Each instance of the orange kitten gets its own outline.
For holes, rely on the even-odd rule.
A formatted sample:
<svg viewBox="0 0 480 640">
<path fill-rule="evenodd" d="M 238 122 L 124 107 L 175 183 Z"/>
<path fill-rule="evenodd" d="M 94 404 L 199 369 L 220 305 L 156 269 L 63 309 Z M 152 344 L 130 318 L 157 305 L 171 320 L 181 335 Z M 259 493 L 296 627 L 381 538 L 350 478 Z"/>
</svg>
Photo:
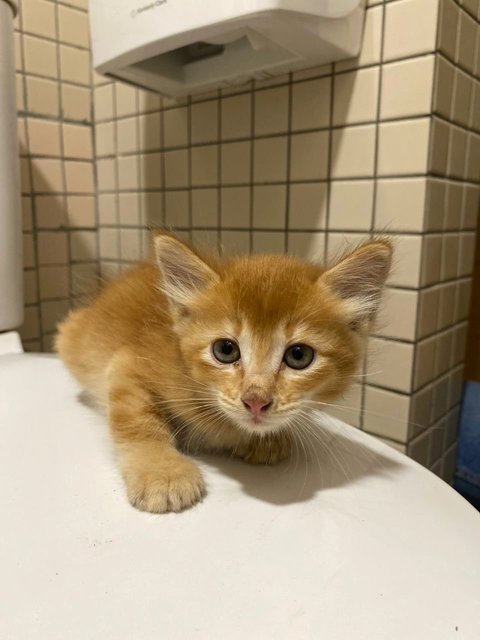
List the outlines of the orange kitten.
<svg viewBox="0 0 480 640">
<path fill-rule="evenodd" d="M 331 402 L 346 389 L 360 361 L 364 339 L 377 310 L 382 290 L 391 264 L 392 245 L 384 239 L 367 242 L 328 270 L 282 254 L 224 259 L 200 255 L 169 234 L 159 234 L 155 239 L 156 263 L 145 263 L 106 287 L 89 307 L 72 312 L 60 326 L 56 347 L 67 366 L 85 388 L 108 407 L 109 423 L 130 502 L 139 509 L 155 512 L 179 511 L 198 502 L 206 492 L 200 470 L 182 451 L 202 449 L 228 451 L 252 463 L 274 463 L 287 457 L 296 420 L 305 419 L 316 401 Z"/>
</svg>

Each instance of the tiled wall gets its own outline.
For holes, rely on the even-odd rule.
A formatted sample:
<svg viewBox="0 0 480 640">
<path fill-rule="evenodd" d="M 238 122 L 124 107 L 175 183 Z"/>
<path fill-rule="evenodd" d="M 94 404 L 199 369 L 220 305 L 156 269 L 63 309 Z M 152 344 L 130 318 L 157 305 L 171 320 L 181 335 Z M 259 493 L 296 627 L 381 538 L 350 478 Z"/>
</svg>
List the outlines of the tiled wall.
<svg viewBox="0 0 480 640">
<path fill-rule="evenodd" d="M 93 103 L 98 226 L 92 213 L 90 227 L 80 220 L 84 263 L 79 261 L 74 230 L 55 231 L 71 241 L 62 261 L 67 272 L 95 267 L 94 229 L 97 229 L 101 277 L 110 278 L 147 253 L 150 226 L 171 225 L 180 236 L 227 251 L 285 251 L 302 256 L 331 259 L 344 245 L 386 230 L 396 238 L 397 262 L 387 290 L 384 315 L 372 341 L 361 380 L 341 402 L 351 408 L 340 413 L 349 422 L 375 434 L 447 478 L 452 474 L 475 227 L 479 204 L 480 160 L 480 33 L 478 0 L 460 3 L 449 0 L 369 0 L 363 45 L 360 58 L 175 102 L 93 75 Z M 76 294 L 71 285 L 58 303 L 67 305 Z M 54 7 L 58 15 L 61 4 L 38 0 L 34 3 Z M 40 327 L 47 335 L 53 328 L 53 323 Z M 68 198 L 64 213 L 69 220 Z"/>
<path fill-rule="evenodd" d="M 46 0 L 21 0 L 16 21 L 16 51 L 18 119 L 24 232 L 25 322 L 21 332 L 25 347 L 30 350 L 49 350 L 56 323 L 76 300 L 95 286 L 98 268 L 97 231 L 92 134 L 92 90 L 87 7 L 87 0 L 67 0 L 58 3 Z"/>
</svg>

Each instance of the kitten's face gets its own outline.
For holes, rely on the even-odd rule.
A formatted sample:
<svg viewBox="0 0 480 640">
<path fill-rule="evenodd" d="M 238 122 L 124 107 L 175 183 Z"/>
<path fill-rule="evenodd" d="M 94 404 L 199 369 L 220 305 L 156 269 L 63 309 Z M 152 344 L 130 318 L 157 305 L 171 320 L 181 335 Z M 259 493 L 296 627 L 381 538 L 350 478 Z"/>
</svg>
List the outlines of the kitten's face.
<svg viewBox="0 0 480 640">
<path fill-rule="evenodd" d="M 165 289 L 173 303 L 177 320 L 176 326 L 184 361 L 190 376 L 200 383 L 203 397 L 209 397 L 219 416 L 226 417 L 241 429 L 257 433 L 272 431 L 288 426 L 292 427 L 315 406 L 315 401 L 331 402 L 346 389 L 360 360 L 365 328 L 372 316 L 371 298 L 358 291 L 358 280 L 351 301 L 342 297 L 331 276 L 335 269 L 324 273 L 318 267 L 283 256 L 264 256 L 235 259 L 212 269 L 194 255 L 194 264 L 187 265 L 188 277 L 179 272 L 179 255 L 166 264 L 159 259 L 167 284 Z M 390 248 L 383 244 L 383 261 L 390 261 Z M 186 291 L 185 286 L 193 286 L 193 293 Z"/>
</svg>

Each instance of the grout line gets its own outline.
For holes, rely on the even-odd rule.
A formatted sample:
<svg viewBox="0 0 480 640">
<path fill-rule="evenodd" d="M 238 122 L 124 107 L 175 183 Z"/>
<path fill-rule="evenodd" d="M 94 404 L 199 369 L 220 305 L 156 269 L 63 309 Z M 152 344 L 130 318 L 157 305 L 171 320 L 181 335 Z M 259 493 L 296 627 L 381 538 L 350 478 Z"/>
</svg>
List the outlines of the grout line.
<svg viewBox="0 0 480 640">
<path fill-rule="evenodd" d="M 292 142 L 293 101 L 293 75 L 291 72 L 289 75 L 287 111 L 287 148 L 286 152 L 287 158 L 286 177 L 285 196 L 284 233 L 284 252 L 288 255 L 289 245 L 290 210 L 291 193 L 290 192 L 291 188 Z"/>
</svg>

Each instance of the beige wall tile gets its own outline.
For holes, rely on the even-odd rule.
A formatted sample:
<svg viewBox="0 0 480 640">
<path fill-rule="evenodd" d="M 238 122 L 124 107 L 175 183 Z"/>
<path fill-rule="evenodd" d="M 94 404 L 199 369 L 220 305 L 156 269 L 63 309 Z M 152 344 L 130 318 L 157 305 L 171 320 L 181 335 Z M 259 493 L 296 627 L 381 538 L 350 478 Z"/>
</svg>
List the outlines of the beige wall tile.
<svg viewBox="0 0 480 640">
<path fill-rule="evenodd" d="M 111 228 L 99 227 L 99 250 L 101 258 L 114 259 L 119 259 L 119 230 L 115 228 Z"/>
<path fill-rule="evenodd" d="M 63 136 L 64 152 L 65 156 L 80 159 L 93 159 L 92 138 L 91 126 L 86 126 L 70 124 L 63 124 Z"/>
<path fill-rule="evenodd" d="M 120 190 L 127 190 L 138 189 L 139 185 L 139 175 L 138 156 L 127 156 L 125 157 L 119 157 L 117 162 L 118 172 L 118 181 Z"/>
<path fill-rule="evenodd" d="M 428 431 L 420 435 L 409 443 L 407 451 L 408 455 L 420 464 L 427 465 L 429 458 L 429 454 L 431 438 L 431 432 L 429 429 Z"/>
<path fill-rule="evenodd" d="M 38 233 L 37 238 L 38 262 L 41 266 L 45 265 L 64 264 L 68 263 L 68 257 L 67 234 L 64 232 L 42 232 L 44 231 Z"/>
<path fill-rule="evenodd" d="M 95 199 L 94 196 L 85 196 L 67 196 L 67 209 L 68 223 L 70 228 L 83 227 L 96 227 Z"/>
<path fill-rule="evenodd" d="M 407 442 L 409 429 L 409 417 L 410 399 L 408 396 L 366 385 L 365 390 L 364 419 L 364 429 L 371 433 L 403 442 Z"/>
<path fill-rule="evenodd" d="M 37 281 L 36 272 L 32 270 L 30 271 L 23 271 L 24 301 L 25 304 L 33 304 L 38 302 L 38 298 Z"/>
<path fill-rule="evenodd" d="M 285 247 L 285 231 L 253 231 L 253 241 L 252 252 L 258 254 L 284 253 Z"/>
<path fill-rule="evenodd" d="M 138 151 L 137 118 L 125 118 L 127 119 L 116 120 L 116 126 L 117 148 L 119 154 L 134 153 Z"/>
<path fill-rule="evenodd" d="M 221 100 L 221 134 L 223 140 L 248 137 L 251 131 L 252 96 L 249 92 L 245 94 L 224 98 Z"/>
<path fill-rule="evenodd" d="M 123 226 L 139 226 L 140 222 L 140 207 L 139 194 L 135 192 L 133 193 L 123 193 L 119 194 L 118 198 L 119 220 L 119 224 Z"/>
<path fill-rule="evenodd" d="M 224 227 L 233 227 L 248 228 L 250 225 L 250 213 L 251 191 L 250 187 L 226 187 L 221 189 L 221 225 Z"/>
<path fill-rule="evenodd" d="M 64 300 L 60 301 L 47 301 L 41 303 L 41 324 L 43 332 L 54 332 L 57 328 L 57 324 L 67 315 L 69 308 L 69 304 L 68 300 Z"/>
<path fill-rule="evenodd" d="M 94 100 L 95 119 L 97 122 L 101 120 L 109 120 L 113 119 L 114 113 L 114 105 L 113 84 L 107 84 L 107 85 L 96 87 L 93 92 Z"/>
<path fill-rule="evenodd" d="M 159 150 L 161 147 L 161 113 L 150 113 L 145 115 L 141 115 L 138 117 L 139 139 L 139 146 L 141 150 L 148 151 Z"/>
<path fill-rule="evenodd" d="M 359 177 L 368 177 L 373 176 L 374 170 L 375 144 L 375 127 L 372 125 L 349 127 L 333 131 L 332 138 L 332 175 L 334 178 Z"/>
<path fill-rule="evenodd" d="M 290 165 L 290 180 L 317 180 L 327 178 L 328 166 L 329 132 L 315 132 L 311 133 L 295 134 L 291 136 Z"/>
<path fill-rule="evenodd" d="M 115 145 L 114 122 L 104 122 L 95 125 L 95 135 L 96 153 L 97 157 L 113 155 L 115 151 Z"/>
<path fill-rule="evenodd" d="M 368 347 L 369 351 L 368 362 L 368 383 L 373 384 L 408 393 L 411 391 L 413 367 L 414 345 L 377 338 L 370 338 Z M 392 363 L 396 364 L 392 368 Z"/>
<path fill-rule="evenodd" d="M 339 230 L 348 230 L 357 231 L 370 230 L 373 210 L 373 181 L 361 180 L 363 181 L 335 181 L 331 183 L 329 225 L 330 229 Z"/>
<path fill-rule="evenodd" d="M 284 228 L 286 220 L 286 187 L 283 185 L 268 185 L 266 186 L 255 186 L 253 189 L 253 228 Z M 258 237 L 263 239 L 263 236 Z M 254 247 L 256 246 L 254 240 Z"/>
<path fill-rule="evenodd" d="M 386 64 L 383 68 L 380 116 L 383 119 L 422 115 L 430 113 L 432 100 L 434 67 L 434 54 L 410 60 Z"/>
<path fill-rule="evenodd" d="M 419 342 L 416 347 L 416 353 L 414 377 L 414 390 L 418 389 L 432 380 L 434 376 L 435 354 L 437 341 L 436 337 L 431 337 Z"/>
<path fill-rule="evenodd" d="M 162 153 L 149 153 L 147 154 L 143 154 L 139 156 L 140 182 L 140 187 L 143 189 L 158 189 L 162 187 Z"/>
<path fill-rule="evenodd" d="M 111 159 L 98 159 L 95 164 L 96 165 L 97 185 L 99 191 L 112 191 L 116 188 L 115 165 L 114 161 Z"/>
<path fill-rule="evenodd" d="M 25 61 L 25 72 L 48 77 L 56 79 L 58 77 L 57 58 L 56 46 L 55 43 L 42 39 L 25 35 L 23 37 Z"/>
<path fill-rule="evenodd" d="M 188 112 L 186 107 L 181 107 L 167 110 L 163 112 L 163 118 L 164 140 L 165 147 L 177 147 L 186 146 L 188 143 Z"/>
<path fill-rule="evenodd" d="M 462 128 L 454 126 L 450 126 L 450 138 L 447 169 L 447 175 L 462 179 L 465 173 L 465 169 L 467 145 L 467 133 Z"/>
<path fill-rule="evenodd" d="M 398 289 L 387 289 L 380 310 L 374 333 L 380 337 L 414 341 L 416 337 L 416 331 L 418 300 L 419 296 L 418 292 Z"/>
<path fill-rule="evenodd" d="M 90 85 L 90 56 L 88 51 L 83 50 L 65 45 L 60 45 L 60 72 L 62 80 L 84 85 Z"/>
<path fill-rule="evenodd" d="M 428 164 L 428 151 L 430 127 L 430 122 L 429 118 L 410 120 L 402 122 L 381 123 L 379 129 L 378 156 L 378 175 L 396 175 L 423 174 L 427 172 Z"/>
<path fill-rule="evenodd" d="M 188 186 L 188 152 L 185 150 L 177 150 L 173 151 L 168 151 L 164 153 L 165 171 L 165 187 L 169 188 L 184 187 Z"/>
<path fill-rule="evenodd" d="M 61 5 L 59 5 L 58 9 L 59 31 L 60 41 L 77 46 L 88 48 L 89 44 L 89 32 L 88 17 L 86 13 L 82 11 L 78 11 Z"/>
<path fill-rule="evenodd" d="M 286 131 L 288 126 L 288 114 L 289 102 L 288 87 L 285 86 L 276 88 L 255 92 L 254 97 L 255 107 L 255 119 L 254 126 L 256 135 L 260 135 L 282 133 Z"/>
<path fill-rule="evenodd" d="M 42 195 L 35 197 L 35 215 L 37 224 L 37 228 L 54 229 L 58 229 L 66 226 L 67 222 L 65 200 L 64 196 L 56 195 Z"/>
<path fill-rule="evenodd" d="M 135 115 L 137 112 L 137 89 L 121 82 L 115 82 L 115 97 L 116 113 L 117 117 L 125 117 L 131 115 Z"/>
<path fill-rule="evenodd" d="M 58 83 L 50 80 L 27 76 L 26 80 L 27 96 L 27 104 L 29 112 L 33 114 L 44 115 L 58 117 L 59 111 Z M 17 105 L 19 109 L 21 107 Z"/>
<path fill-rule="evenodd" d="M 386 7 L 384 41 L 384 60 L 390 60 L 419 54 L 434 51 L 436 44 L 436 34 L 438 7 L 438 0 L 402 0 L 398 2 L 389 2 Z"/>
<path fill-rule="evenodd" d="M 453 110 L 452 116 L 454 121 L 464 126 L 468 126 L 473 95 L 474 82 L 470 76 L 457 68 L 455 71 L 455 76 L 453 102 L 452 104 Z"/>
<path fill-rule="evenodd" d="M 191 161 L 192 171 L 191 180 L 193 186 L 217 185 L 219 181 L 218 168 L 218 145 L 207 145 L 205 146 L 193 147 L 191 150 Z"/>
<path fill-rule="evenodd" d="M 354 67 L 375 64 L 380 62 L 382 34 L 383 7 L 375 7 L 367 10 L 365 16 L 364 29 L 361 50 L 359 56 L 353 59 L 340 62 L 335 64 L 335 69 L 340 70 L 350 69 Z M 370 2 L 370 5 L 379 4 L 379 2 L 376 3 Z"/>
<path fill-rule="evenodd" d="M 187 191 L 183 190 L 181 191 L 168 191 L 165 195 L 165 221 L 167 225 L 182 227 L 189 227 L 189 200 Z"/>
<path fill-rule="evenodd" d="M 442 249 L 442 236 L 434 234 L 425 236 L 422 249 L 422 268 L 421 285 L 430 285 L 439 282 L 440 278 L 440 273 Z"/>
<path fill-rule="evenodd" d="M 201 143 L 217 141 L 219 137 L 218 104 L 217 99 L 199 103 L 191 105 L 191 139 L 192 143 Z"/>
<path fill-rule="evenodd" d="M 325 254 L 325 233 L 321 232 L 308 232 L 288 232 L 288 253 L 294 256 L 309 260 L 320 262 L 324 260 Z"/>
<path fill-rule="evenodd" d="M 451 60 L 455 59 L 458 25 L 460 10 L 452 0 L 442 0 L 440 7 L 440 16 L 438 34 L 438 44 L 439 50 L 446 54 Z"/>
<path fill-rule="evenodd" d="M 339 419 L 352 426 L 356 427 L 360 427 L 362 396 L 362 385 L 354 384 L 344 393 L 340 399 L 333 403 L 335 406 L 326 407 L 325 412 L 330 415 Z"/>
<path fill-rule="evenodd" d="M 26 340 L 34 338 L 38 338 L 40 334 L 40 328 L 38 307 L 37 306 L 33 307 L 26 307 L 24 310 L 24 320 L 23 324 L 20 328 L 20 333 L 22 340 Z"/>
<path fill-rule="evenodd" d="M 221 180 L 222 184 L 243 184 L 250 182 L 251 162 L 251 141 L 245 141 L 239 142 L 225 143 L 221 145 Z"/>
<path fill-rule="evenodd" d="M 151 225 L 154 227 L 163 226 L 164 220 L 163 195 L 161 192 L 142 192 L 140 196 L 142 218 L 143 224 L 147 224 L 147 227 Z"/>
<path fill-rule="evenodd" d="M 379 78 L 379 67 L 360 70 L 350 73 L 335 75 L 334 92 L 333 119 L 333 125 L 339 125 L 352 124 L 371 121 L 375 120 L 377 113 Z"/>
<path fill-rule="evenodd" d="M 452 110 L 452 98 L 454 94 L 454 86 L 455 68 L 451 63 L 441 56 L 437 54 L 436 59 L 436 70 L 433 111 L 441 115 L 446 118 L 450 118 Z"/>
<path fill-rule="evenodd" d="M 478 221 L 478 217 L 480 209 L 480 185 L 474 185 L 466 184 L 464 187 L 464 195 L 462 207 L 462 229 L 475 229 Z"/>
<path fill-rule="evenodd" d="M 380 231 L 386 230 L 422 232 L 424 228 L 424 217 L 427 182 L 426 178 L 396 178 L 392 179 L 382 179 L 378 181 L 375 217 L 375 228 Z"/>
<path fill-rule="evenodd" d="M 330 116 L 330 96 L 331 78 L 319 78 L 317 79 L 295 83 L 292 88 L 292 130 L 297 131 L 307 129 L 313 129 L 325 127 L 329 126 Z"/>
<path fill-rule="evenodd" d="M 70 258 L 74 261 L 91 261 L 97 259 L 97 245 L 96 241 L 97 239 L 95 231 L 75 230 L 70 233 Z"/>
<path fill-rule="evenodd" d="M 97 263 L 85 263 L 81 264 L 76 264 L 71 266 L 72 288 L 72 293 L 74 296 L 83 295 L 88 295 L 94 293 L 98 288 L 99 283 L 98 278 L 98 270 Z"/>
<path fill-rule="evenodd" d="M 32 160 L 32 169 L 33 187 L 36 192 L 59 192 L 64 190 L 61 164 L 60 160 L 54 159 L 36 158 Z"/>
<path fill-rule="evenodd" d="M 69 296 L 69 275 L 67 266 L 47 266 L 39 268 L 39 286 L 41 299 L 45 300 L 53 298 L 63 298 Z"/>
<path fill-rule="evenodd" d="M 460 11 L 459 30 L 457 36 L 457 47 L 455 59 L 462 67 L 467 69 L 471 73 L 473 73 L 475 66 L 475 48 L 478 23 L 470 17 L 466 11 Z"/>
<path fill-rule="evenodd" d="M 422 237 L 418 235 L 411 235 L 405 236 L 399 235 L 395 237 L 395 250 L 391 275 L 388 280 L 389 284 L 396 286 L 418 288 L 420 281 L 422 258 Z"/>
<path fill-rule="evenodd" d="M 27 122 L 29 139 L 29 147 L 31 154 L 45 156 L 59 156 L 61 152 L 60 145 L 60 128 L 59 123 L 45 120 L 28 118 Z"/>
<path fill-rule="evenodd" d="M 218 205 L 219 195 L 217 189 L 192 189 L 192 224 L 196 227 L 216 227 L 218 224 Z"/>
<path fill-rule="evenodd" d="M 141 257 L 140 234 L 138 230 L 134 229 L 120 229 L 120 248 L 122 260 L 133 261 L 138 261 Z"/>
<path fill-rule="evenodd" d="M 419 297 L 418 331 L 418 338 L 421 339 L 434 333 L 437 328 L 438 314 L 440 295 L 440 290 L 438 286 L 434 287 L 428 288 L 420 292 Z"/>
<path fill-rule="evenodd" d="M 157 94 L 153 92 L 146 90 L 138 89 L 138 109 L 139 113 L 157 112 L 161 109 L 162 105 L 162 98 Z"/>
<path fill-rule="evenodd" d="M 287 172 L 287 138 L 283 136 L 264 139 L 259 139 L 254 141 L 254 182 L 280 182 L 286 180 Z"/>
<path fill-rule="evenodd" d="M 229 254 L 233 255 L 249 253 L 250 243 L 250 231 L 228 231 L 222 230 L 221 235 L 221 241 L 222 253 L 229 255 Z"/>
<path fill-rule="evenodd" d="M 48 38 L 55 39 L 56 35 L 55 18 L 55 7 L 52 3 L 41 0 L 22 0 L 21 12 L 22 22 L 22 27 L 23 31 Z"/>
<path fill-rule="evenodd" d="M 289 211 L 289 229 L 324 229 L 326 221 L 327 199 L 327 187 L 326 183 L 307 183 L 303 184 L 290 184 Z"/>
<path fill-rule="evenodd" d="M 361 243 L 369 239 L 370 235 L 366 233 L 350 232 L 345 232 L 341 233 L 333 232 L 329 232 L 327 236 L 327 257 L 328 261 L 335 262 L 343 256 L 346 252 L 350 252 Z"/>
<path fill-rule="evenodd" d="M 93 164 L 89 162 L 71 161 L 65 161 L 65 170 L 66 186 L 68 191 L 74 193 L 94 193 Z"/>
</svg>

